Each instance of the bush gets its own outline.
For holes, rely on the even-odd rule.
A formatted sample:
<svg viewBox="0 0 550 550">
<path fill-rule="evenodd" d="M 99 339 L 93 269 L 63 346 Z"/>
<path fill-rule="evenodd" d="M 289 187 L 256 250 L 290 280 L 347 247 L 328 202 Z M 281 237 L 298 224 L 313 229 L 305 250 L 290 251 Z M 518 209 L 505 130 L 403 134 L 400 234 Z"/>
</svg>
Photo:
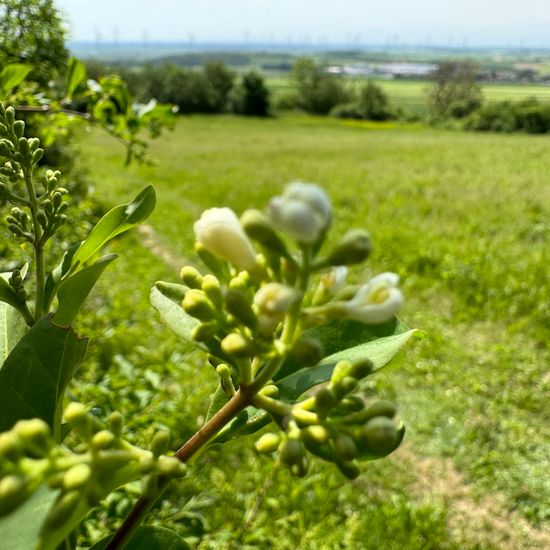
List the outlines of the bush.
<svg viewBox="0 0 550 550">
<path fill-rule="evenodd" d="M 331 111 L 331 115 L 340 118 L 381 121 L 396 117 L 389 108 L 389 102 L 387 96 L 384 92 L 381 87 L 370 81 L 360 90 L 358 100 L 354 102 L 349 102 L 335 106 Z"/>
<path fill-rule="evenodd" d="M 261 75 L 253 71 L 244 74 L 240 83 L 233 91 L 231 99 L 231 106 L 234 113 L 250 116 L 267 116 L 269 113 L 269 92 Z"/>
<path fill-rule="evenodd" d="M 337 118 L 350 119 L 362 119 L 362 113 L 361 113 L 357 102 L 349 102 L 351 103 L 346 103 L 335 106 L 330 112 L 330 115 Z"/>
<path fill-rule="evenodd" d="M 309 113 L 326 115 L 338 104 L 349 102 L 350 98 L 350 93 L 341 80 L 325 73 L 311 59 L 303 58 L 296 61 L 291 72 L 291 79 L 295 87 L 296 95 L 296 105 L 300 108 Z"/>
</svg>

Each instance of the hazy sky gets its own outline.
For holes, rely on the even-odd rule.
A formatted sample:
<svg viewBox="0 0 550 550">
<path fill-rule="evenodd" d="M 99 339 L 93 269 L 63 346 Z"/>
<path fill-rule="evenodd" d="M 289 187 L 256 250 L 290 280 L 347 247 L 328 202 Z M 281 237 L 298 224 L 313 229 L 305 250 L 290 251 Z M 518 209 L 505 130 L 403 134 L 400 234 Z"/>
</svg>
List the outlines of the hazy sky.
<svg viewBox="0 0 550 550">
<path fill-rule="evenodd" d="M 67 16 L 72 32 L 72 40 L 99 40 L 200 41 L 303 42 L 342 42 L 455 45 L 550 46 L 550 0 L 270 0 L 57 0 L 57 4 Z"/>
</svg>

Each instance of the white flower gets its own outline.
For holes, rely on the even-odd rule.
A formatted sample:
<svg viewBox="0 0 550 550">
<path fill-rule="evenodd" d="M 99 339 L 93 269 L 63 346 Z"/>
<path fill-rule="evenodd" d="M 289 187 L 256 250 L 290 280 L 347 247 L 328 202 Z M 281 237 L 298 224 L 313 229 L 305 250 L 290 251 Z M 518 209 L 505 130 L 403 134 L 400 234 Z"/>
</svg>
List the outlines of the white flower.
<svg viewBox="0 0 550 550">
<path fill-rule="evenodd" d="M 277 226 L 300 242 L 307 244 L 314 243 L 331 222 L 332 211 L 330 201 L 322 188 L 315 184 L 296 182 L 289 185 L 282 196 L 275 197 L 270 201 L 269 208 L 270 215 Z"/>
<path fill-rule="evenodd" d="M 283 320 L 286 313 L 301 297 L 301 293 L 295 289 L 279 283 L 272 282 L 264 285 L 257 291 L 254 297 L 254 303 L 258 311 L 258 317 L 262 328 L 266 331 L 272 330 Z"/>
<path fill-rule="evenodd" d="M 346 303 L 346 317 L 360 321 L 368 324 L 376 324 L 385 322 L 391 319 L 401 308 L 404 302 L 403 296 L 401 292 L 397 287 L 399 280 L 398 275 L 389 272 L 380 274 L 372 279 L 366 284 L 361 286 L 353 298 Z"/>
<path fill-rule="evenodd" d="M 320 281 L 320 286 L 324 292 L 329 296 L 334 296 L 338 291 L 342 289 L 345 284 L 348 272 L 348 268 L 345 266 L 338 266 L 327 273 L 321 276 Z"/>
<path fill-rule="evenodd" d="M 194 225 L 194 229 L 196 240 L 204 245 L 206 249 L 223 259 L 227 260 L 239 268 L 245 270 L 252 270 L 256 265 L 256 253 L 242 227 L 236 214 L 230 208 L 213 208 L 205 211 Z"/>
</svg>

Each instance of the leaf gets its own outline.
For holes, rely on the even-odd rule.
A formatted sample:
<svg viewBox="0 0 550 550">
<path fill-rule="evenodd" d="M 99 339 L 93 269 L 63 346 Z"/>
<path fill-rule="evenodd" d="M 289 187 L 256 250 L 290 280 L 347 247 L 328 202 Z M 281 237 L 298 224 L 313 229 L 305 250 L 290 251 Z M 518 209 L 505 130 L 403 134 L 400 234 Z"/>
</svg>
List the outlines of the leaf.
<svg viewBox="0 0 550 550">
<path fill-rule="evenodd" d="M 171 550 L 189 550 L 190 548 L 184 539 L 179 536 L 176 532 L 166 528 L 157 526 L 139 526 L 128 542 L 124 546 L 125 550 L 150 550 L 154 549 Z M 94 545 L 90 550 L 103 550 L 112 537 L 112 534 Z"/>
<path fill-rule="evenodd" d="M 73 266 L 77 264 L 83 265 L 106 244 L 109 240 L 139 224 L 146 220 L 155 208 L 156 198 L 155 191 L 152 186 L 146 186 L 132 202 L 118 206 L 109 211 L 98 223 L 92 230 L 89 236 L 80 246 L 72 258 L 71 265 Z"/>
<path fill-rule="evenodd" d="M 31 65 L 21 64 L 7 64 L 0 73 L 0 86 L 4 91 L 8 91 L 16 87 L 23 82 L 32 69 Z"/>
<path fill-rule="evenodd" d="M 374 365 L 374 370 L 378 370 L 388 364 L 401 348 L 414 336 L 422 337 L 423 333 L 415 328 L 395 335 L 381 338 L 340 351 L 323 359 L 317 366 L 302 369 L 282 379 L 278 380 L 276 384 L 279 389 L 279 399 L 291 401 L 296 399 L 308 390 L 317 385 L 328 381 L 336 364 L 342 360 L 357 361 L 361 359 L 370 359 Z"/>
<path fill-rule="evenodd" d="M 67 72 L 66 79 L 66 88 L 67 86 L 66 97 L 71 99 L 75 90 L 86 78 L 86 67 L 84 63 L 73 57 L 71 57 L 68 62 Z"/>
<path fill-rule="evenodd" d="M 180 304 L 176 302 L 167 295 L 168 291 L 163 283 L 159 282 L 151 289 L 150 296 L 150 301 L 152 305 L 159 313 L 163 322 L 179 337 L 188 342 L 194 342 L 191 337 L 192 330 L 199 323 L 196 319 L 187 314 Z M 188 289 L 183 285 L 177 285 L 183 289 Z M 176 285 L 170 285 L 172 287 Z"/>
<path fill-rule="evenodd" d="M 43 523 L 48 513 L 51 506 L 58 496 L 58 492 L 50 490 L 45 484 L 36 490 L 16 511 L 9 515 L 0 519 L 0 540 L 5 541 L 9 541 L 9 548 L 16 550 L 31 550 L 36 548 L 39 540 L 40 532 Z"/>
<path fill-rule="evenodd" d="M 4 362 L 17 343 L 21 340 L 27 331 L 27 326 L 25 320 L 17 310 L 5 303 L 0 303 L 0 370 Z"/>
<path fill-rule="evenodd" d="M 60 262 L 48 276 L 46 280 L 45 289 L 45 302 L 48 306 L 48 312 L 49 310 L 49 306 L 54 297 L 56 290 L 62 279 L 71 269 L 72 259 L 81 244 L 80 242 L 70 246 L 65 252 Z"/>
<path fill-rule="evenodd" d="M 25 301 L 18 297 L 15 293 L 12 288 L 2 275 L 0 273 L 0 302 L 8 304 L 23 314 L 24 314 L 26 306 Z"/>
<path fill-rule="evenodd" d="M 0 432 L 9 430 L 17 420 L 38 417 L 45 421 L 52 429 L 55 439 L 59 438 L 60 423 L 63 398 L 66 387 L 85 357 L 88 341 L 79 337 L 73 330 L 55 325 L 47 316 L 36 323 L 13 349 L 0 370 Z"/>
<path fill-rule="evenodd" d="M 72 324 L 84 301 L 105 269 L 117 256 L 113 254 L 105 256 L 90 266 L 79 271 L 62 282 L 59 287 L 57 293 L 59 304 L 58 309 L 53 318 L 56 323 L 63 326 L 68 326 Z"/>
</svg>

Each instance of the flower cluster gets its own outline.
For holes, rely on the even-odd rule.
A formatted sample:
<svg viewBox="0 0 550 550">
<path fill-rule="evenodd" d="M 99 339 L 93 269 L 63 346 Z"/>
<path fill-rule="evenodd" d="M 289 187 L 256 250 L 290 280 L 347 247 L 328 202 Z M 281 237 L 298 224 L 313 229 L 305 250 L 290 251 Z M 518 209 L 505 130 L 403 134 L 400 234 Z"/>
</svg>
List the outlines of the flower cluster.
<svg viewBox="0 0 550 550">
<path fill-rule="evenodd" d="M 265 452 L 278 450 L 280 458 L 297 475 L 305 475 L 308 463 L 306 451 L 335 463 L 346 476 L 354 478 L 358 471 L 356 461 L 381 457 L 394 450 L 400 443 L 404 431 L 393 423 L 394 407 L 384 402 L 368 403 L 361 395 L 361 382 L 373 369 L 369 361 L 338 363 L 326 385 L 310 397 L 279 395 L 277 381 L 282 373 L 315 366 L 325 357 L 323 342 L 309 331 L 337 319 L 376 324 L 390 322 L 403 305 L 403 296 L 398 287 L 398 275 L 384 272 L 361 285 L 347 285 L 348 265 L 362 263 L 369 257 L 372 247 L 369 233 L 362 229 L 352 229 L 333 246 L 324 251 L 323 245 L 332 221 L 331 203 L 322 188 L 314 184 L 292 183 L 283 194 L 270 200 L 266 211 L 246 210 L 240 219 L 229 207 L 208 209 L 195 224 L 196 251 L 211 273 L 202 275 L 196 268 L 187 266 L 182 269 L 181 306 L 195 320 L 190 337 L 209 352 L 210 361 L 220 378 L 221 387 L 229 399 L 240 391 L 247 404 L 268 412 L 282 432 L 265 434 L 258 442 L 258 450 Z"/>
</svg>

